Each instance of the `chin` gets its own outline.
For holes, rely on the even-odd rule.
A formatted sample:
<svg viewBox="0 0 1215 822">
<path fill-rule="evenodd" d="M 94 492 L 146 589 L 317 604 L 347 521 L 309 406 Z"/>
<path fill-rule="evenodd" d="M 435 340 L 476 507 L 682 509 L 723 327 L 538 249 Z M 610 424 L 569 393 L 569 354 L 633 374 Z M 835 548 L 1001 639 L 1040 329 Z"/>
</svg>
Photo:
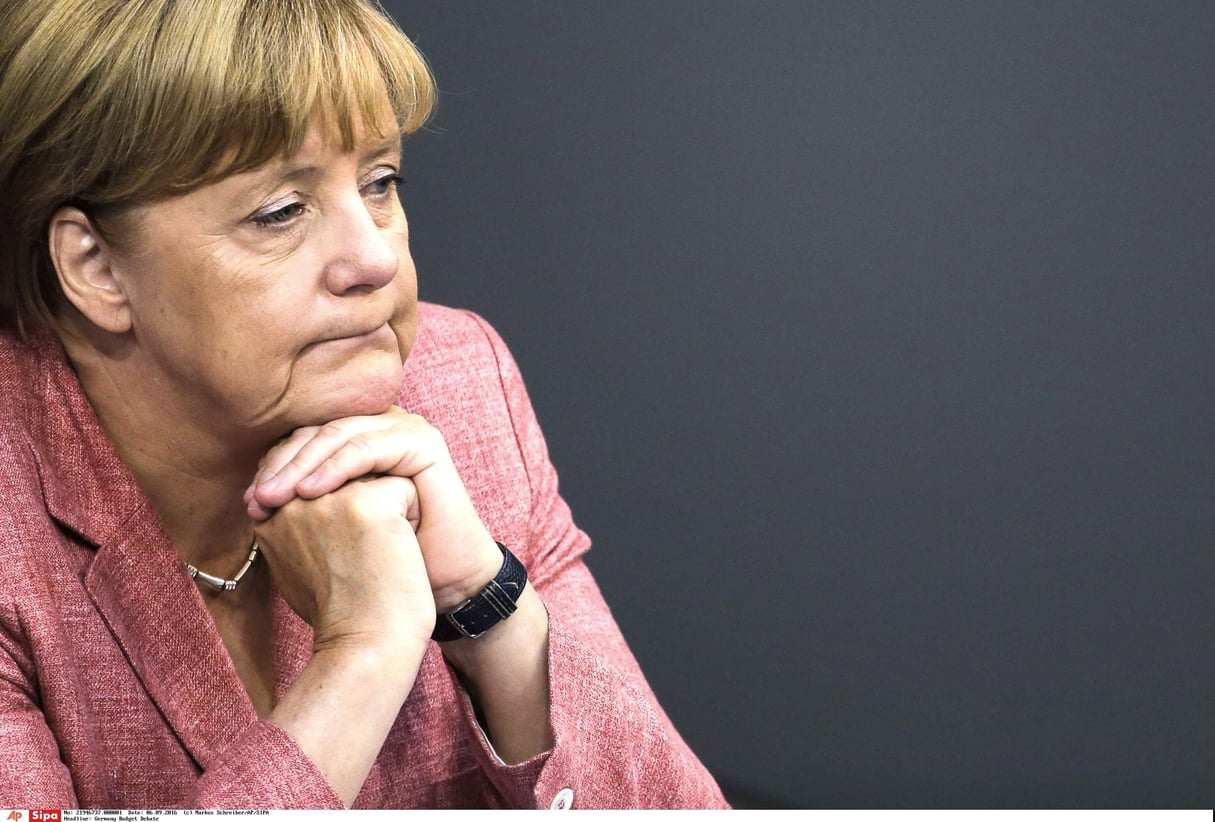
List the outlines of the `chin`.
<svg viewBox="0 0 1215 822">
<path fill-rule="evenodd" d="M 320 425 L 338 419 L 354 416 L 369 416 L 383 413 L 399 403 L 403 380 L 402 369 L 398 358 L 384 358 L 393 360 L 384 367 L 371 370 L 361 369 L 356 373 L 335 373 L 332 380 L 325 380 L 309 392 L 309 410 L 298 422 L 297 427 L 305 425 Z"/>
<path fill-rule="evenodd" d="M 368 379 L 349 392 L 343 392 L 332 405 L 336 413 L 329 419 L 335 419 L 347 416 L 360 416 L 382 414 L 399 402 L 402 385 L 401 371 L 399 367 L 391 376 L 385 375 Z"/>
</svg>

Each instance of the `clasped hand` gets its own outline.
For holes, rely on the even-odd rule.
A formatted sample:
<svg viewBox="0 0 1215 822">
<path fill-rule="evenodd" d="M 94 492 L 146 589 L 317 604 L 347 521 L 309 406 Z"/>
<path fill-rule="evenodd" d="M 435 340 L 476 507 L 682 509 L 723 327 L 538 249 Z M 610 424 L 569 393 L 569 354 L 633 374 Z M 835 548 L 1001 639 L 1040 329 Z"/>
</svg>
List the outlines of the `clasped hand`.
<svg viewBox="0 0 1215 822">
<path fill-rule="evenodd" d="M 450 610 L 481 589 L 497 572 L 502 556 L 483 526 L 458 475 L 442 435 L 424 419 L 394 407 L 380 415 L 343 418 L 324 425 L 299 428 L 268 451 L 244 498 L 278 587 L 290 605 L 316 630 L 318 643 L 412 631 L 422 641 L 429 637 L 437 611 Z"/>
</svg>

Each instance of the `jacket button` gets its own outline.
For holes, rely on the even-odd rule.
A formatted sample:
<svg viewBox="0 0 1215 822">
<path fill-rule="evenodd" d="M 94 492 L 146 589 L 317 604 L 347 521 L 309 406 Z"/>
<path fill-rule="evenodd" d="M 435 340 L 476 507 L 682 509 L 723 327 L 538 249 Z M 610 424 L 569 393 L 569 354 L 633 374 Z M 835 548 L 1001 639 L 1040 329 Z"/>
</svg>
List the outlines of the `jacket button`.
<svg viewBox="0 0 1215 822">
<path fill-rule="evenodd" d="M 573 806 L 574 792 L 569 788 L 563 788 L 555 796 L 550 806 L 550 810 L 568 810 Z"/>
</svg>

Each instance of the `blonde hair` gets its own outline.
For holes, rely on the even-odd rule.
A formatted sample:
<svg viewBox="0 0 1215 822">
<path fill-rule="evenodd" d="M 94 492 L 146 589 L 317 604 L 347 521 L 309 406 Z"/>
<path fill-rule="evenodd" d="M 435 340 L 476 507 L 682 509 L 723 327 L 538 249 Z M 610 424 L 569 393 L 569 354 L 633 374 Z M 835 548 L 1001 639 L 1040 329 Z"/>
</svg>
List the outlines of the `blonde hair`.
<svg viewBox="0 0 1215 822">
<path fill-rule="evenodd" d="M 4 0 L 0 9 L 0 286 L 0 326 L 24 327 L 35 318 L 51 324 L 61 294 L 45 243 L 49 219 L 60 205 L 77 205 L 94 218 L 128 206 L 184 192 L 298 150 L 317 107 L 331 115 L 347 149 L 352 145 L 356 121 L 376 127 L 386 91 L 402 136 L 419 128 L 433 110 L 437 91 L 423 56 L 373 0 Z"/>
</svg>

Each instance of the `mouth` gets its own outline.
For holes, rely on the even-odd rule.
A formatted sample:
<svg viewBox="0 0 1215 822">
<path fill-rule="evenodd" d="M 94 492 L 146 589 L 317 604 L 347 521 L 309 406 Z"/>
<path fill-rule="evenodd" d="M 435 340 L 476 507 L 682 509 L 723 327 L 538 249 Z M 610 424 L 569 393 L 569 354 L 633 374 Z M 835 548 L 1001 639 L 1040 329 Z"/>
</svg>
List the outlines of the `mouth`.
<svg viewBox="0 0 1215 822">
<path fill-rule="evenodd" d="M 395 338 L 387 321 L 369 328 L 354 329 L 321 339 L 312 345 L 336 344 L 342 346 L 348 346 L 357 347 L 373 343 L 378 343 L 382 339 Z"/>
</svg>

